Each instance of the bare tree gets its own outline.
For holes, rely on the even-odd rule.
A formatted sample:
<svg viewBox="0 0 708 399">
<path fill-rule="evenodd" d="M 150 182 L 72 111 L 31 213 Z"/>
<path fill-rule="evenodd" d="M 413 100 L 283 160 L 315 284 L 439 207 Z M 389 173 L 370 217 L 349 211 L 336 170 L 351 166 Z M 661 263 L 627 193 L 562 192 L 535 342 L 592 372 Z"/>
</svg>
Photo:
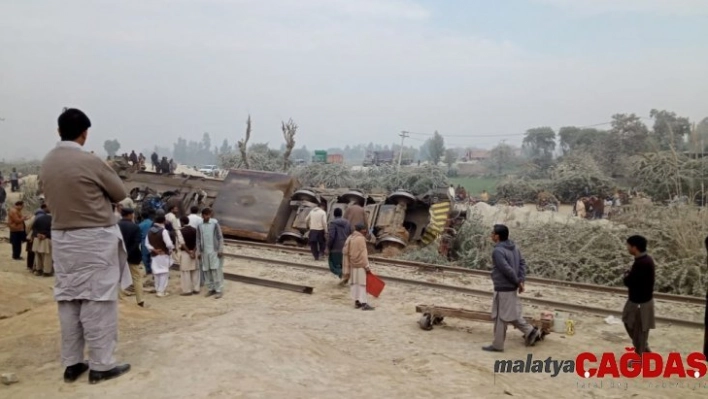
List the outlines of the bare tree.
<svg viewBox="0 0 708 399">
<path fill-rule="evenodd" d="M 298 127 L 291 118 L 287 123 L 281 121 L 281 127 L 286 144 L 286 147 L 283 156 L 283 171 L 286 172 L 290 166 L 291 163 L 289 158 L 295 145 L 295 140 L 294 138 Z"/>
<path fill-rule="evenodd" d="M 247 152 L 247 144 L 250 138 L 251 130 L 251 118 L 249 113 L 247 121 L 247 125 L 246 134 L 244 139 L 238 141 L 238 147 L 241 154 L 241 161 L 246 169 L 250 169 L 250 167 Z"/>
</svg>

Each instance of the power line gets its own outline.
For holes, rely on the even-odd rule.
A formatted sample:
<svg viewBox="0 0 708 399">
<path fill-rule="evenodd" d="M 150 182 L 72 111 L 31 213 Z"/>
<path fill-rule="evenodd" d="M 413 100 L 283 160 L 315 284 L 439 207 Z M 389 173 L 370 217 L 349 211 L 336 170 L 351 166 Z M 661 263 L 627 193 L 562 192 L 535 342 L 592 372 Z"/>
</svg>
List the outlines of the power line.
<svg viewBox="0 0 708 399">
<path fill-rule="evenodd" d="M 526 135 L 526 132 L 522 133 L 495 134 L 484 134 L 480 135 L 474 134 L 439 134 L 443 137 L 472 138 L 485 138 L 508 137 L 521 137 Z M 580 126 L 574 126 L 580 128 L 588 128 L 609 125 L 613 123 L 613 121 L 604 122 Z M 425 136 L 432 136 L 436 133 L 432 133 L 412 132 L 408 131 L 407 133 L 412 135 Z M 652 120 L 651 118 L 643 117 L 638 117 L 639 119 L 648 120 Z"/>
<path fill-rule="evenodd" d="M 399 169 L 400 170 L 404 145 L 404 140 L 409 137 L 409 133 L 406 131 L 400 131 L 402 132 L 398 135 L 401 137 L 401 145 L 399 151 L 399 157 L 398 159 L 397 174 Z"/>
</svg>

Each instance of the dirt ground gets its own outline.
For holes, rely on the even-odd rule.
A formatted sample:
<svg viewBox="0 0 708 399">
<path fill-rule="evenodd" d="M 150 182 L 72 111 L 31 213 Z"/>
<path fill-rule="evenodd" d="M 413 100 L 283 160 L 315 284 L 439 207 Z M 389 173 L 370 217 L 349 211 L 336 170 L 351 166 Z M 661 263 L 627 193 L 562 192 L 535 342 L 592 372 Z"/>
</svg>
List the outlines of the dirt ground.
<svg viewBox="0 0 708 399">
<path fill-rule="evenodd" d="M 524 359 L 529 352 L 537 359 L 572 359 L 583 351 L 622 353 L 629 342 L 621 325 L 607 325 L 600 316 L 577 315 L 575 336 L 552 334 L 534 348 L 525 348 L 517 331 L 509 330 L 505 354 L 481 352 L 480 347 L 491 342 L 492 324 L 452 320 L 430 332 L 419 330 L 414 305 L 423 303 L 489 310 L 489 300 L 391 283 L 374 303 L 377 308 L 374 312 L 354 311 L 346 288 L 337 287 L 336 279 L 329 274 L 228 260 L 226 271 L 315 286 L 313 295 L 227 282 L 223 299 L 178 296 L 178 274 L 171 275 L 170 290 L 174 295 L 163 299 L 148 295 L 149 309 L 138 308 L 133 298 L 125 298 L 120 305 L 120 332 L 117 359 L 132 363 L 132 372 L 120 378 L 93 386 L 84 378 L 71 385 L 63 383 L 59 352 L 59 332 L 56 308 L 52 298 L 52 278 L 35 277 L 26 272 L 24 263 L 10 260 L 10 245 L 5 241 L 0 244 L 0 373 L 16 372 L 21 382 L 10 386 L 0 385 L 1 398 L 303 398 L 493 398 L 500 397 L 549 398 L 705 397 L 708 387 L 706 378 L 699 380 L 702 384 L 682 387 L 663 385 L 664 380 L 604 380 L 602 386 L 588 387 L 576 374 L 551 377 L 546 374 L 494 374 L 493 363 L 499 359 Z M 702 330 L 660 325 L 651 333 L 652 350 L 659 352 L 693 352 L 702 348 Z M 541 310 L 526 306 L 524 314 L 537 316 Z M 7 237 L 7 230 L 0 229 L 0 236 Z"/>
</svg>

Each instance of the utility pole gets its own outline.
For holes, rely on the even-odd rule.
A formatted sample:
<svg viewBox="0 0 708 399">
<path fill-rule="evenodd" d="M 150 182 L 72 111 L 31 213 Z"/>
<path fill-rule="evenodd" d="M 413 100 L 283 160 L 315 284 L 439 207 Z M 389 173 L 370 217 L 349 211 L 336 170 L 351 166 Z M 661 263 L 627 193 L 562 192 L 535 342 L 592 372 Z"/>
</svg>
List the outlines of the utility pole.
<svg viewBox="0 0 708 399">
<path fill-rule="evenodd" d="M 400 169 L 402 158 L 403 150 L 403 146 L 405 138 L 409 137 L 409 132 L 405 131 L 400 131 L 402 132 L 398 135 L 401 137 L 401 145 L 399 151 L 399 156 L 397 168 L 397 174 Z"/>
</svg>

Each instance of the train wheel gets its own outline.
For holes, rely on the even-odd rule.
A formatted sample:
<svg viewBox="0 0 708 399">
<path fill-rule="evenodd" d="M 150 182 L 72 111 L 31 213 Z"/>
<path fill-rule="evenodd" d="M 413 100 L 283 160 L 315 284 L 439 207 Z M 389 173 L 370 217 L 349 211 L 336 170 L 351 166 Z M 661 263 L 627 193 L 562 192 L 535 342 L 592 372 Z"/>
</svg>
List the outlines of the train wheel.
<svg viewBox="0 0 708 399">
<path fill-rule="evenodd" d="M 346 193 L 341 196 L 341 199 L 347 202 L 355 202 L 359 204 L 360 206 L 364 206 L 366 202 L 366 198 L 363 193 L 362 193 L 358 191 L 351 191 Z"/>
<path fill-rule="evenodd" d="M 292 200 L 299 201 L 306 201 L 311 202 L 319 205 L 319 201 L 315 193 L 309 190 L 297 190 L 292 196 Z"/>
</svg>

